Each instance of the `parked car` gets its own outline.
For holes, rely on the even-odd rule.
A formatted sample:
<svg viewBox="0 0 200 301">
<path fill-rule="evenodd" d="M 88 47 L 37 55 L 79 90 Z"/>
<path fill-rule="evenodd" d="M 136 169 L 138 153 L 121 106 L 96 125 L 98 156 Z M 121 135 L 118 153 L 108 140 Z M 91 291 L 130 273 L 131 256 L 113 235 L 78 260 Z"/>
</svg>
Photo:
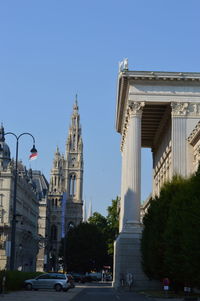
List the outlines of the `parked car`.
<svg viewBox="0 0 200 301">
<path fill-rule="evenodd" d="M 86 282 L 86 278 L 84 274 L 80 273 L 71 273 L 72 277 L 73 277 L 75 282 L 81 283 L 85 283 Z"/>
<path fill-rule="evenodd" d="M 102 274 L 97 272 L 95 273 L 94 271 L 93 273 L 89 273 L 88 276 L 90 276 L 93 282 L 94 281 L 100 281 L 102 278 Z"/>
<path fill-rule="evenodd" d="M 24 284 L 26 289 L 29 290 L 36 289 L 34 290 L 43 289 L 55 289 L 56 291 L 60 291 L 62 290 L 67 291 L 70 287 L 71 289 L 70 277 L 66 275 L 68 274 L 58 273 L 45 273 L 47 274 L 43 274 L 33 279 L 25 280 Z"/>
</svg>

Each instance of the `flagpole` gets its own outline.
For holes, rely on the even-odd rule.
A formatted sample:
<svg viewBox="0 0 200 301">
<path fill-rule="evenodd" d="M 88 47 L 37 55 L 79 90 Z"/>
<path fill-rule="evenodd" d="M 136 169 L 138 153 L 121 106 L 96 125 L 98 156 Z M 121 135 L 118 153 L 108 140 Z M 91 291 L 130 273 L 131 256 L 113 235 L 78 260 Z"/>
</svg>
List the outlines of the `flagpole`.
<svg viewBox="0 0 200 301">
<path fill-rule="evenodd" d="M 16 156 L 15 163 L 14 182 L 13 201 L 12 221 L 11 236 L 11 243 L 10 262 L 10 270 L 14 270 L 15 266 L 15 245 L 16 227 L 16 212 L 17 194 L 17 188 L 18 170 L 18 155 L 19 141 L 20 137 L 24 135 L 28 135 L 32 137 L 33 141 L 33 146 L 31 150 L 32 155 L 33 154 L 38 152 L 37 151 L 35 147 L 35 139 L 32 134 L 31 134 L 27 132 L 23 133 L 18 136 L 15 134 L 11 132 L 8 132 L 3 135 L 11 135 L 15 137 L 16 139 Z"/>
</svg>

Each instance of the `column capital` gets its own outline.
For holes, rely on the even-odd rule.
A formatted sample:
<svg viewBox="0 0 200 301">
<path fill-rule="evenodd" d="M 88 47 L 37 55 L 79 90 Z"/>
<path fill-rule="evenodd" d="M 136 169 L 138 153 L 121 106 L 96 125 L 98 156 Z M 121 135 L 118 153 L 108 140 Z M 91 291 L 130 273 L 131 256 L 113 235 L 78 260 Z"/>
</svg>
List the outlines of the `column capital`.
<svg viewBox="0 0 200 301">
<path fill-rule="evenodd" d="M 173 102 L 171 103 L 172 113 L 172 117 L 181 117 L 188 116 L 192 118 L 194 117 L 194 118 L 198 117 L 199 119 L 200 113 L 200 103 L 196 102 Z"/>
<path fill-rule="evenodd" d="M 142 113 L 144 105 L 145 107 L 145 102 L 138 102 L 129 100 L 128 103 L 128 113 L 130 116 L 141 115 Z"/>
<path fill-rule="evenodd" d="M 121 151 L 123 151 L 123 150 L 125 139 L 127 132 L 129 121 L 131 116 L 132 117 L 141 117 L 142 115 L 143 107 L 145 106 L 145 102 L 139 102 L 128 100 L 128 105 L 124 120 L 123 124 L 122 137 L 121 147 Z"/>
<path fill-rule="evenodd" d="M 173 117 L 177 116 L 179 117 L 186 116 L 188 112 L 188 108 L 189 104 L 188 102 L 172 102 L 171 105 L 172 111 L 172 115 Z"/>
</svg>

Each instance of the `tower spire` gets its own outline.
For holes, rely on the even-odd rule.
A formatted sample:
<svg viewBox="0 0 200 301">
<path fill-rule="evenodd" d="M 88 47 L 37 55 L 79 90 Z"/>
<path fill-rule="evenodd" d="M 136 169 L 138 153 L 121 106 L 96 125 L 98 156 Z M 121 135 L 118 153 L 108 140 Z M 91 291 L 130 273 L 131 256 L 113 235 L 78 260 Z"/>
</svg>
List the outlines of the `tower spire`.
<svg viewBox="0 0 200 301">
<path fill-rule="evenodd" d="M 78 96 L 76 93 L 75 98 L 75 102 L 73 107 L 74 111 L 78 111 Z"/>
<path fill-rule="evenodd" d="M 5 141 L 4 130 L 3 123 L 1 123 L 0 134 L 0 141 L 3 142 Z"/>
</svg>

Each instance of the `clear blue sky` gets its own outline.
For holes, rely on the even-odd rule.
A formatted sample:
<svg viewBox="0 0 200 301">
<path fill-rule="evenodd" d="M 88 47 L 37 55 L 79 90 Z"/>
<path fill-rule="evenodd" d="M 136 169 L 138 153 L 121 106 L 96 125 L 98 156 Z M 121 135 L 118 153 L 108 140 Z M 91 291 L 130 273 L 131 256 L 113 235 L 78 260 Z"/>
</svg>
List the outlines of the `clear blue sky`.
<svg viewBox="0 0 200 301">
<path fill-rule="evenodd" d="M 94 210 L 106 215 L 106 209 L 120 192 L 121 157 L 120 150 L 120 136 L 115 130 L 116 87 L 118 67 L 118 62 L 128 56 L 130 70 L 192 71 L 200 72 L 200 0 L 194 0 L 136 0 L 98 0 L 76 0 L 72 1 L 64 0 L 0 0 L 0 119 L 3 123 L 6 131 L 12 131 L 19 134 L 25 131 L 31 132 L 36 137 L 36 146 L 39 152 L 39 159 L 32 164 L 33 168 L 40 169 L 48 179 L 55 150 L 57 145 L 64 151 L 75 94 L 78 93 L 79 107 L 83 132 L 85 168 L 84 173 L 84 196 L 88 202 L 92 200 Z M 151 190 L 151 156 L 150 151 L 144 149 L 142 159 L 142 201 L 146 198 Z M 21 138 L 19 156 L 29 168 L 28 156 L 31 141 L 28 136 Z M 7 140 L 14 156 L 13 138 L 9 136 Z"/>
</svg>

